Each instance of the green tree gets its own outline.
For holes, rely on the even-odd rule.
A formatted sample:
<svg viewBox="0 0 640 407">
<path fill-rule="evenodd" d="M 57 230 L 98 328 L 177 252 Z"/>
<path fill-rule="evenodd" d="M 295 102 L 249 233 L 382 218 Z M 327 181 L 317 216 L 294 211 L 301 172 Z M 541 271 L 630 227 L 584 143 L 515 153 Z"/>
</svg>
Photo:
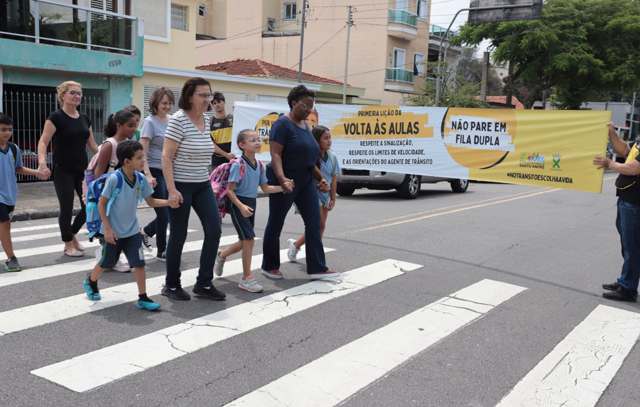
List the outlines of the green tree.
<svg viewBox="0 0 640 407">
<path fill-rule="evenodd" d="M 479 108 L 490 107 L 479 99 L 480 87 L 479 82 L 474 82 L 466 80 L 462 75 L 457 75 L 452 78 L 448 78 L 448 85 L 444 87 L 438 106 L 452 107 Z M 414 96 L 409 99 L 410 104 L 422 106 L 436 106 L 435 99 L 435 80 L 427 80 L 422 90 L 419 94 Z"/>
<path fill-rule="evenodd" d="M 485 39 L 489 39 L 494 49 L 493 57 L 496 62 L 509 62 L 513 73 L 507 80 L 507 86 L 529 107 L 546 92 L 551 94 L 558 108 L 577 109 L 584 101 L 609 95 L 627 95 L 640 86 L 640 0 L 547 0 L 544 5 L 542 18 L 535 20 L 466 25 L 460 31 L 459 41 L 476 45 Z"/>
</svg>

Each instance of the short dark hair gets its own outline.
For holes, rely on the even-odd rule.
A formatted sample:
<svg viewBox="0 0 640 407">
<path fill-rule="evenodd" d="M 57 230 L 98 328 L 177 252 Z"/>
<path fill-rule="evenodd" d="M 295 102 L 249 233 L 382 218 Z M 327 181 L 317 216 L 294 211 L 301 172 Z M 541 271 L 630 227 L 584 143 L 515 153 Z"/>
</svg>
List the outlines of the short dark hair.
<svg viewBox="0 0 640 407">
<path fill-rule="evenodd" d="M 329 128 L 326 127 L 322 125 L 318 125 L 312 129 L 312 134 L 317 142 L 320 143 L 320 140 L 323 134 L 330 131 Z"/>
<path fill-rule="evenodd" d="M 142 114 L 140 110 L 137 106 L 134 105 L 130 105 L 126 107 L 123 110 L 133 113 L 133 114 L 141 117 L 142 115 Z"/>
<path fill-rule="evenodd" d="M 199 77 L 194 77 L 186 81 L 183 86 L 178 104 L 179 108 L 185 110 L 190 110 L 192 106 L 190 100 L 194 94 L 197 86 L 207 86 L 211 89 L 210 83 L 203 78 Z"/>
<path fill-rule="evenodd" d="M 8 125 L 9 126 L 13 126 L 13 122 L 12 118 L 8 115 L 3 113 L 0 113 L 0 124 Z"/>
<path fill-rule="evenodd" d="M 132 159 L 135 155 L 137 151 L 143 150 L 142 144 L 135 140 L 126 140 L 119 143 L 116 150 L 116 154 L 118 161 L 117 168 L 123 167 L 125 159 Z"/>
<path fill-rule="evenodd" d="M 251 129 L 243 129 L 238 133 L 236 141 L 238 148 L 243 149 L 240 147 L 240 143 L 245 141 L 249 133 L 253 133 L 256 132 L 255 130 Z"/>
<path fill-rule="evenodd" d="M 154 90 L 150 98 L 149 103 L 149 107 L 152 115 L 156 115 L 158 112 L 158 108 L 160 103 L 165 96 L 167 96 L 172 104 L 175 104 L 175 97 L 172 91 L 165 87 L 161 87 Z"/>
<path fill-rule="evenodd" d="M 224 94 L 221 92 L 217 91 L 213 93 L 213 101 L 217 101 L 217 102 L 221 101 L 226 102 L 226 100 Z"/>
<path fill-rule="evenodd" d="M 315 99 L 315 92 L 309 89 L 303 85 L 298 85 L 290 90 L 287 99 L 289 107 L 292 108 L 293 103 L 301 100 L 306 97 L 310 97 Z"/>
</svg>

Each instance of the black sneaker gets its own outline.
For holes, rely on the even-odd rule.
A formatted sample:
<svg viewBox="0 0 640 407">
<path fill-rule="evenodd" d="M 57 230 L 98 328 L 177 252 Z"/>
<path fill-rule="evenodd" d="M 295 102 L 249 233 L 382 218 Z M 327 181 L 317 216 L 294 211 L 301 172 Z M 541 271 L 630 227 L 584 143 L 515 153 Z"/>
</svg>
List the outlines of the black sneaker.
<svg viewBox="0 0 640 407">
<path fill-rule="evenodd" d="M 193 293 L 197 296 L 209 299 L 216 301 L 222 301 L 226 299 L 226 294 L 216 289 L 213 285 L 208 287 L 200 287 L 196 285 L 193 289 Z"/>
<path fill-rule="evenodd" d="M 637 293 L 626 289 L 621 286 L 620 285 L 616 291 L 608 291 L 603 293 L 602 295 L 604 298 L 616 301 L 635 302 L 637 301 Z"/>
<path fill-rule="evenodd" d="M 152 245 L 150 239 L 150 238 L 146 233 L 142 232 L 141 234 L 142 240 L 142 242 L 146 250 L 150 250 L 152 249 Z"/>
<path fill-rule="evenodd" d="M 606 284 L 602 284 L 602 288 L 605 290 L 612 291 L 617 291 L 620 286 L 621 285 L 617 282 L 613 282 L 615 283 Z"/>
<path fill-rule="evenodd" d="M 190 295 L 181 287 L 174 288 L 170 288 L 166 286 L 164 286 L 161 292 L 162 295 L 167 297 L 170 299 L 180 301 L 186 301 L 190 300 Z"/>
</svg>

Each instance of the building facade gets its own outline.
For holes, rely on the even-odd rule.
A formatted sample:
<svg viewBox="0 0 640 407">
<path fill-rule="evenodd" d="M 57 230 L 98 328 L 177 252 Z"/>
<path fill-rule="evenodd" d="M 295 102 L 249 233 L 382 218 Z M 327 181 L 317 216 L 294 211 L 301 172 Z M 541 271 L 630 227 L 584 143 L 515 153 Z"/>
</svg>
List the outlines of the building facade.
<svg viewBox="0 0 640 407">
<path fill-rule="evenodd" d="M 325 77 L 340 81 L 344 80 L 346 55 L 348 10 L 346 3 L 353 5 L 353 23 L 349 47 L 348 84 L 365 89 L 361 102 L 403 103 L 407 97 L 421 90 L 426 76 L 426 62 L 428 54 L 430 1 L 424 0 L 393 0 L 372 2 L 363 0 L 313 0 L 308 7 L 304 39 L 303 70 Z M 301 14 L 302 0 L 201 0 L 201 12 L 197 15 L 198 39 L 198 65 L 207 65 L 237 59 L 260 59 L 274 64 L 297 69 L 301 36 Z"/>
</svg>

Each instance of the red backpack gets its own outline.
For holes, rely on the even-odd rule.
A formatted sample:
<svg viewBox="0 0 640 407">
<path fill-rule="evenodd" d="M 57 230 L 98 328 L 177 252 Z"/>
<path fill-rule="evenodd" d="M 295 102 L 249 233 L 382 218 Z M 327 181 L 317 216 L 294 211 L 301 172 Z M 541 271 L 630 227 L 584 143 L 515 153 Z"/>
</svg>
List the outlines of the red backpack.
<svg viewBox="0 0 640 407">
<path fill-rule="evenodd" d="M 209 179 L 216 201 L 219 214 L 222 219 L 229 211 L 227 204 L 227 198 L 230 170 L 233 163 L 240 163 L 240 182 L 243 178 L 246 171 L 246 165 L 245 160 L 241 157 L 235 158 L 226 163 L 217 166 L 211 173 Z M 259 160 L 257 160 L 261 172 L 264 171 L 264 164 Z"/>
</svg>

